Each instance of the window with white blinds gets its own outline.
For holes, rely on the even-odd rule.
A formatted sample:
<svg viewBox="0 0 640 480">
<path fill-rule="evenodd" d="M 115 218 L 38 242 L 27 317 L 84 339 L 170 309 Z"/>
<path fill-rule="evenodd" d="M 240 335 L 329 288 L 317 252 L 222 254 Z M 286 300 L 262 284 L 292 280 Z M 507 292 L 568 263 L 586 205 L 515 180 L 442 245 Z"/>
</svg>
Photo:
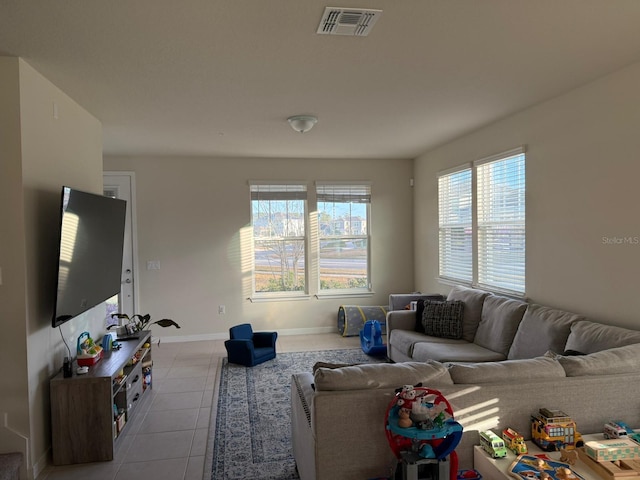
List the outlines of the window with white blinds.
<svg viewBox="0 0 640 480">
<path fill-rule="evenodd" d="M 476 196 L 477 206 L 478 286 L 496 290 L 524 294 L 525 290 L 525 156 L 523 152 L 497 160 L 482 162 L 476 166 L 477 191 Z"/>
<path fill-rule="evenodd" d="M 370 221 L 371 185 L 367 183 L 345 184 L 316 182 L 316 189 L 318 220 L 319 262 L 319 291 L 326 294 L 331 292 L 352 293 L 371 290 L 369 253 L 370 249 Z"/>
<path fill-rule="evenodd" d="M 453 281 L 476 286 L 489 290 L 523 296 L 525 292 L 525 246 L 526 240 L 525 217 L 525 152 L 523 147 L 477 161 L 470 167 L 464 167 L 452 172 L 444 172 L 438 176 L 439 221 L 439 276 L 446 281 Z"/>
<path fill-rule="evenodd" d="M 472 283 L 473 260 L 472 217 L 472 171 L 470 167 L 462 170 L 440 175 L 438 179 L 439 237 L 439 276 L 444 279 L 466 283 Z"/>
</svg>

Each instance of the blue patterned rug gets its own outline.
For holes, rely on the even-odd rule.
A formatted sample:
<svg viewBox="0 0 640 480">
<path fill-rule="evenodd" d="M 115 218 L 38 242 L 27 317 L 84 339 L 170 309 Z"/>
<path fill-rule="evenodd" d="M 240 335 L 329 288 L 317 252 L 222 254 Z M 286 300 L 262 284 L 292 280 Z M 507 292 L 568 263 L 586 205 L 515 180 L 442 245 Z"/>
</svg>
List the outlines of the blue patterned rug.
<svg viewBox="0 0 640 480">
<path fill-rule="evenodd" d="M 224 358 L 221 372 L 214 438 L 211 480 L 281 480 L 298 479 L 291 447 L 290 400 L 290 383 L 292 374 L 304 371 L 311 371 L 315 362 L 346 363 L 371 363 L 385 361 L 366 355 L 359 349 L 307 352 L 279 353 L 275 359 L 251 368 L 230 364 Z"/>
</svg>

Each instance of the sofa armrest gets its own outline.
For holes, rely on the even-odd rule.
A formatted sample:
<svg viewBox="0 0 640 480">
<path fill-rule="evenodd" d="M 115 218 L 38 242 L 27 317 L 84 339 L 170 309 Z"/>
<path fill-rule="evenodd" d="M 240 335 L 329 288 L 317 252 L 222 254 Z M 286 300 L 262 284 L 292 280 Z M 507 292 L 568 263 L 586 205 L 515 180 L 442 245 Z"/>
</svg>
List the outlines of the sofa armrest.
<svg viewBox="0 0 640 480">
<path fill-rule="evenodd" d="M 414 293 L 410 294 L 389 294 L 389 311 L 403 310 L 412 302 L 419 300 L 445 300 L 444 296 L 440 294 L 429 294 Z"/>
<path fill-rule="evenodd" d="M 415 331 L 416 311 L 412 310 L 398 310 L 396 311 L 391 311 L 387 313 L 386 321 L 387 341 L 392 330 L 397 329 Z"/>
</svg>

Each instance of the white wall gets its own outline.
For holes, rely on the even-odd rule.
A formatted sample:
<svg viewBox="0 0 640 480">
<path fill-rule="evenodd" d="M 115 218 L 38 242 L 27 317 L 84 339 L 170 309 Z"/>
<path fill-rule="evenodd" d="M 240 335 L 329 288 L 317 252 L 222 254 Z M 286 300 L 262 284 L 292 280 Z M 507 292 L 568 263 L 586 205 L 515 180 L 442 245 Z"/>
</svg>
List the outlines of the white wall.
<svg viewBox="0 0 640 480">
<path fill-rule="evenodd" d="M 29 449 L 25 439 L 29 434 L 29 415 L 28 404 L 25 400 L 28 396 L 28 383 L 26 351 L 27 347 L 26 308 L 25 232 L 23 211 L 20 127 L 19 76 L 19 63 L 17 58 L 0 57 L 0 107 L 0 192 L 0 267 L 2 271 L 2 284 L 0 288 L 0 318 L 2 322 L 2 333 L 0 337 L 0 362 L 5 372 L 0 400 L 0 451 L 20 451 L 26 454 Z M 5 414 L 8 422 L 8 428 L 4 428 Z"/>
<path fill-rule="evenodd" d="M 527 144 L 527 294 L 532 301 L 584 314 L 609 323 L 637 328 L 640 324 L 640 218 L 638 214 L 640 166 L 638 155 L 640 147 L 640 63 L 629 67 L 519 113 L 427 153 L 416 159 L 415 237 L 416 289 L 447 292 L 449 287 L 438 282 L 437 184 L 436 175 L 438 171 L 522 145 Z M 632 243 L 608 244 L 604 239 L 631 237 Z"/>
<path fill-rule="evenodd" d="M 231 325 L 250 321 L 256 329 L 276 329 L 284 333 L 307 331 L 336 331 L 337 310 L 341 304 L 388 305 L 388 293 L 411 291 L 413 286 L 412 188 L 408 185 L 412 174 L 412 160 L 339 160 L 142 157 L 105 157 L 105 170 L 136 171 L 139 262 L 140 313 L 150 313 L 154 319 L 172 318 L 182 325 L 181 329 L 154 327 L 154 335 L 174 339 L 199 336 L 226 338 Z M 372 180 L 372 272 L 375 296 L 367 298 L 318 299 L 313 296 L 307 300 L 252 303 L 246 299 L 251 295 L 251 259 L 247 247 L 250 243 L 250 210 L 248 180 L 295 180 L 307 182 L 311 189 L 315 180 Z M 160 260 L 161 269 L 146 271 L 148 260 Z M 226 315 L 218 315 L 218 305 L 226 305 Z"/>
<path fill-rule="evenodd" d="M 15 296 L 7 296 L 2 303 L 3 329 L 12 333 L 12 338 L 1 343 L 12 355 L 10 379 L 15 379 L 16 396 L 2 394 L 0 406 L 7 414 L 13 429 L 29 440 L 26 461 L 27 475 L 32 478 L 45 466 L 50 442 L 49 380 L 61 367 L 66 352 L 59 330 L 51 328 L 55 280 L 56 249 L 61 185 L 67 185 L 98 193 L 102 192 L 102 144 L 100 123 L 24 61 L 3 56 L 0 60 L 0 74 L 5 74 L 9 85 L 13 85 L 7 97 L 12 108 L 9 121 L 11 145 L 9 161 L 11 178 L 1 180 L 3 200 L 0 210 L 17 229 L 10 239 L 7 254 L 2 253 L 3 281 L 0 292 L 17 292 Z M 96 308 L 62 327 L 62 333 L 73 350 L 78 333 L 88 329 L 97 338 L 104 332 L 104 309 Z M 8 437 L 10 433 L 0 430 L 0 438 Z M 3 124 L 8 115 L 3 108 Z M 54 115 L 54 102 L 57 106 L 57 119 Z M 15 115 L 16 104 L 20 111 Z"/>
</svg>

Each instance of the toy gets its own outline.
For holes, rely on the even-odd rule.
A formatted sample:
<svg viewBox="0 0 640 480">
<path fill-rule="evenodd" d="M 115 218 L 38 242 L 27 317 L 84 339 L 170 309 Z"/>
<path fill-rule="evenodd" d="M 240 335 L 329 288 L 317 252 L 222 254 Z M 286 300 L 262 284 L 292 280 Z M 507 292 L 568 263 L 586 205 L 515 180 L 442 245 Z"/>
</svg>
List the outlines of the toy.
<svg viewBox="0 0 640 480">
<path fill-rule="evenodd" d="M 569 449 L 573 449 L 584 445 L 581 434 L 577 431 L 576 424 L 572 419 L 563 412 L 558 410 L 552 410 L 545 408 L 541 408 L 537 414 L 531 416 L 531 427 L 532 439 L 542 450 L 549 451 L 559 450 L 560 448 Z"/>
<path fill-rule="evenodd" d="M 511 450 L 517 455 L 527 453 L 528 449 L 524 440 L 524 437 L 514 430 L 510 428 L 505 428 L 502 433 L 502 437 L 507 448 Z"/>
<path fill-rule="evenodd" d="M 415 389 L 422 384 L 417 384 L 416 386 L 410 385 L 405 385 L 401 388 L 396 390 L 396 404 L 399 408 L 398 415 L 400 418 L 398 425 L 403 428 L 409 428 L 414 424 L 410 418 L 413 404 L 418 396 L 418 390 Z"/>
<path fill-rule="evenodd" d="M 574 465 L 576 464 L 578 458 L 578 454 L 576 450 L 569 450 L 562 448 L 560 450 L 561 455 L 560 457 L 560 461 L 563 462 L 567 463 L 573 466 Z"/>
<path fill-rule="evenodd" d="M 400 408 L 398 411 L 398 415 L 399 417 L 398 422 L 398 426 L 402 428 L 408 428 L 412 426 L 413 424 L 412 420 L 410 418 L 410 411 L 407 409 Z"/>
<path fill-rule="evenodd" d="M 382 328 L 385 324 L 375 320 L 367 320 L 364 324 L 362 329 L 359 333 L 361 343 L 361 347 L 364 353 L 373 356 L 381 356 L 387 354 L 387 347 L 383 340 L 383 333 Z"/>
<path fill-rule="evenodd" d="M 556 461 L 546 458 L 542 459 L 536 456 L 530 455 L 520 455 L 512 464 L 508 471 L 510 475 L 516 478 L 524 480 L 584 480 L 581 476 L 570 469 L 568 464 Z"/>
<path fill-rule="evenodd" d="M 79 366 L 91 366 L 98 362 L 102 358 L 103 352 L 103 348 L 95 343 L 88 332 L 84 332 L 78 337 L 77 344 L 77 362 Z"/>
<path fill-rule="evenodd" d="M 457 480 L 482 480 L 483 477 L 477 470 L 473 469 L 468 469 L 470 470 L 461 470 L 459 471 L 457 476 Z"/>
<path fill-rule="evenodd" d="M 611 421 L 604 424 L 603 435 L 605 439 L 616 438 L 628 438 L 628 433 L 626 427 L 617 422 Z"/>
<path fill-rule="evenodd" d="M 640 443 L 640 433 L 637 433 L 624 422 L 620 421 L 616 421 L 617 425 L 623 428 L 624 428 L 627 433 L 627 437 L 636 442 L 636 443 Z"/>
<path fill-rule="evenodd" d="M 401 461 L 405 478 L 418 478 L 418 469 L 434 469 L 436 477 L 428 477 L 443 480 L 456 480 L 458 462 L 455 450 L 462 437 L 462 426 L 454 420 L 452 407 L 439 391 L 419 386 L 406 385 L 396 390 L 396 395 L 388 405 L 386 413 L 386 433 L 388 442 L 397 459 Z M 401 425 L 401 420 L 405 419 L 408 412 L 412 426 L 406 427 Z M 433 428 L 426 428 L 429 424 Z M 441 468 L 446 468 L 446 473 Z"/>
<path fill-rule="evenodd" d="M 497 434 L 491 430 L 479 431 L 480 440 L 480 444 L 485 451 L 493 458 L 502 458 L 506 457 L 507 453 L 504 442 Z"/>
</svg>

